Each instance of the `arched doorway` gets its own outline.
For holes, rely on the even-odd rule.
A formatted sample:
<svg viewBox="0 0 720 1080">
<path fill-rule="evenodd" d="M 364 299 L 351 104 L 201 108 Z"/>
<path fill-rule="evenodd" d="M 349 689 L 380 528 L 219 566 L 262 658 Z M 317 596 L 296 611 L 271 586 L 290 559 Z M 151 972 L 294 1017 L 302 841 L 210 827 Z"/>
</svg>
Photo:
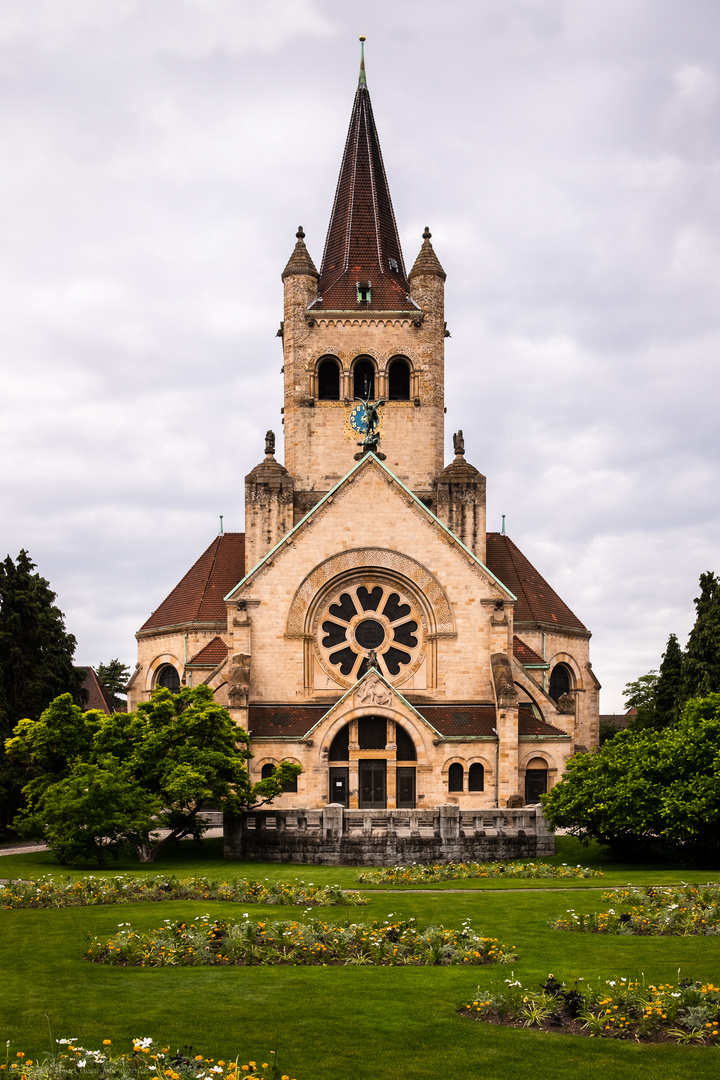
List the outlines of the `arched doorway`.
<svg viewBox="0 0 720 1080">
<path fill-rule="evenodd" d="M 534 803 L 538 802 L 541 795 L 547 793 L 547 781 L 548 775 L 547 764 L 545 760 L 540 758 L 533 758 L 528 762 L 525 775 L 525 803 Z"/>
<path fill-rule="evenodd" d="M 386 809 L 389 803 L 399 808 L 414 808 L 416 804 L 416 769 L 417 753 L 413 739 L 402 726 L 383 717 L 370 715 L 359 718 L 344 725 L 335 735 L 328 750 L 328 800 L 349 808 L 351 792 L 357 790 L 357 804 L 360 809 Z M 349 749 L 352 741 L 358 748 Z"/>
</svg>

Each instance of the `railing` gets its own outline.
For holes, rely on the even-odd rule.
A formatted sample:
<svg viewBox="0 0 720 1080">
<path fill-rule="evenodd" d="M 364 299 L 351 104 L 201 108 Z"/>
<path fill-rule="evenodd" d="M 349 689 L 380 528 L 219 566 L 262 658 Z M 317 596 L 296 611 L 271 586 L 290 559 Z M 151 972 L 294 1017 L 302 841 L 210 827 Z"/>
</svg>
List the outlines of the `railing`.
<svg viewBox="0 0 720 1080">
<path fill-rule="evenodd" d="M 428 810 L 404 809 L 382 811 L 372 810 L 349 810 L 336 803 L 320 809 L 268 809 L 245 811 L 242 816 L 242 832 L 292 833 L 321 837 L 359 836 L 440 837 L 448 839 L 461 836 L 494 836 L 547 834 L 548 829 L 539 807 L 495 808 L 472 810 L 461 809 L 452 803 Z"/>
</svg>

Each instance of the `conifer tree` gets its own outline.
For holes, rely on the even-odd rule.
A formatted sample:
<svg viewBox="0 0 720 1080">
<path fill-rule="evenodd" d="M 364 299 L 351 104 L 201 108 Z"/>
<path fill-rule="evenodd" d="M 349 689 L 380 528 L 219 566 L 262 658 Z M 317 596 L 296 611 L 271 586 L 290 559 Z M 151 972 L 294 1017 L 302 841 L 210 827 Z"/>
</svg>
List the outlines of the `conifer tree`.
<svg viewBox="0 0 720 1080">
<path fill-rule="evenodd" d="M 683 695 L 685 700 L 696 697 L 703 697 L 711 693 L 720 691 L 720 580 L 711 571 L 700 575 L 701 594 L 694 601 L 696 608 L 696 621 L 690 633 L 686 649 L 683 676 Z"/>
<path fill-rule="evenodd" d="M 83 703 L 83 674 L 72 665 L 76 638 L 66 631 L 63 614 L 54 602 L 56 598 L 47 581 L 39 575 L 27 551 L 22 550 L 15 561 L 8 555 L 0 565 L 0 833 L 9 824 L 21 802 L 20 789 L 27 780 L 20 763 L 8 761 L 4 751 L 4 743 L 20 720 L 26 718 L 37 719 L 52 700 L 60 694 L 69 692 L 78 703 Z"/>
<path fill-rule="evenodd" d="M 670 634 L 659 672 L 654 694 L 653 726 L 658 729 L 672 726 L 678 722 L 684 702 L 683 683 L 684 656 L 675 634 Z"/>
</svg>

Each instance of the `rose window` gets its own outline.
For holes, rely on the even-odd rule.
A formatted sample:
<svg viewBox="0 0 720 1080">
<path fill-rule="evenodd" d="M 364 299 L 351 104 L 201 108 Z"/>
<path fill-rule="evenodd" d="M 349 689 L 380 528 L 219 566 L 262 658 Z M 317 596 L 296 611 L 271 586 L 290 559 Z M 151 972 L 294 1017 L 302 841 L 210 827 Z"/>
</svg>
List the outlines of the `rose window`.
<svg viewBox="0 0 720 1080">
<path fill-rule="evenodd" d="M 371 665 L 376 667 L 388 678 L 399 681 L 416 670 L 422 660 L 423 620 L 415 602 L 390 583 L 347 586 L 322 607 L 316 634 L 323 666 L 340 683 L 350 684 L 360 678 Z"/>
</svg>

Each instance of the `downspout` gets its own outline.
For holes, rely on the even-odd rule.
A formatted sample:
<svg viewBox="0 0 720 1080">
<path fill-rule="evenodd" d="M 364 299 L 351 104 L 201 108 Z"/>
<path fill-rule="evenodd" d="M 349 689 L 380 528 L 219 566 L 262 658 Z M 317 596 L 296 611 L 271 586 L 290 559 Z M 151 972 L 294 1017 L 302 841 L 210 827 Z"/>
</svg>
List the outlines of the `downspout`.
<svg viewBox="0 0 720 1080">
<path fill-rule="evenodd" d="M 500 738 L 497 729 L 493 728 L 492 730 L 496 737 L 496 751 L 495 774 L 495 806 L 499 807 L 499 758 Z"/>
<path fill-rule="evenodd" d="M 543 662 L 546 662 L 546 634 L 543 630 L 542 635 L 542 656 Z M 544 692 L 547 692 L 547 671 L 545 668 L 542 675 L 542 687 Z"/>
<path fill-rule="evenodd" d="M 186 685 L 191 686 L 192 673 L 190 673 L 190 680 L 188 683 L 187 662 L 187 653 L 188 635 L 188 631 L 184 634 L 184 638 L 183 675 Z"/>
</svg>

